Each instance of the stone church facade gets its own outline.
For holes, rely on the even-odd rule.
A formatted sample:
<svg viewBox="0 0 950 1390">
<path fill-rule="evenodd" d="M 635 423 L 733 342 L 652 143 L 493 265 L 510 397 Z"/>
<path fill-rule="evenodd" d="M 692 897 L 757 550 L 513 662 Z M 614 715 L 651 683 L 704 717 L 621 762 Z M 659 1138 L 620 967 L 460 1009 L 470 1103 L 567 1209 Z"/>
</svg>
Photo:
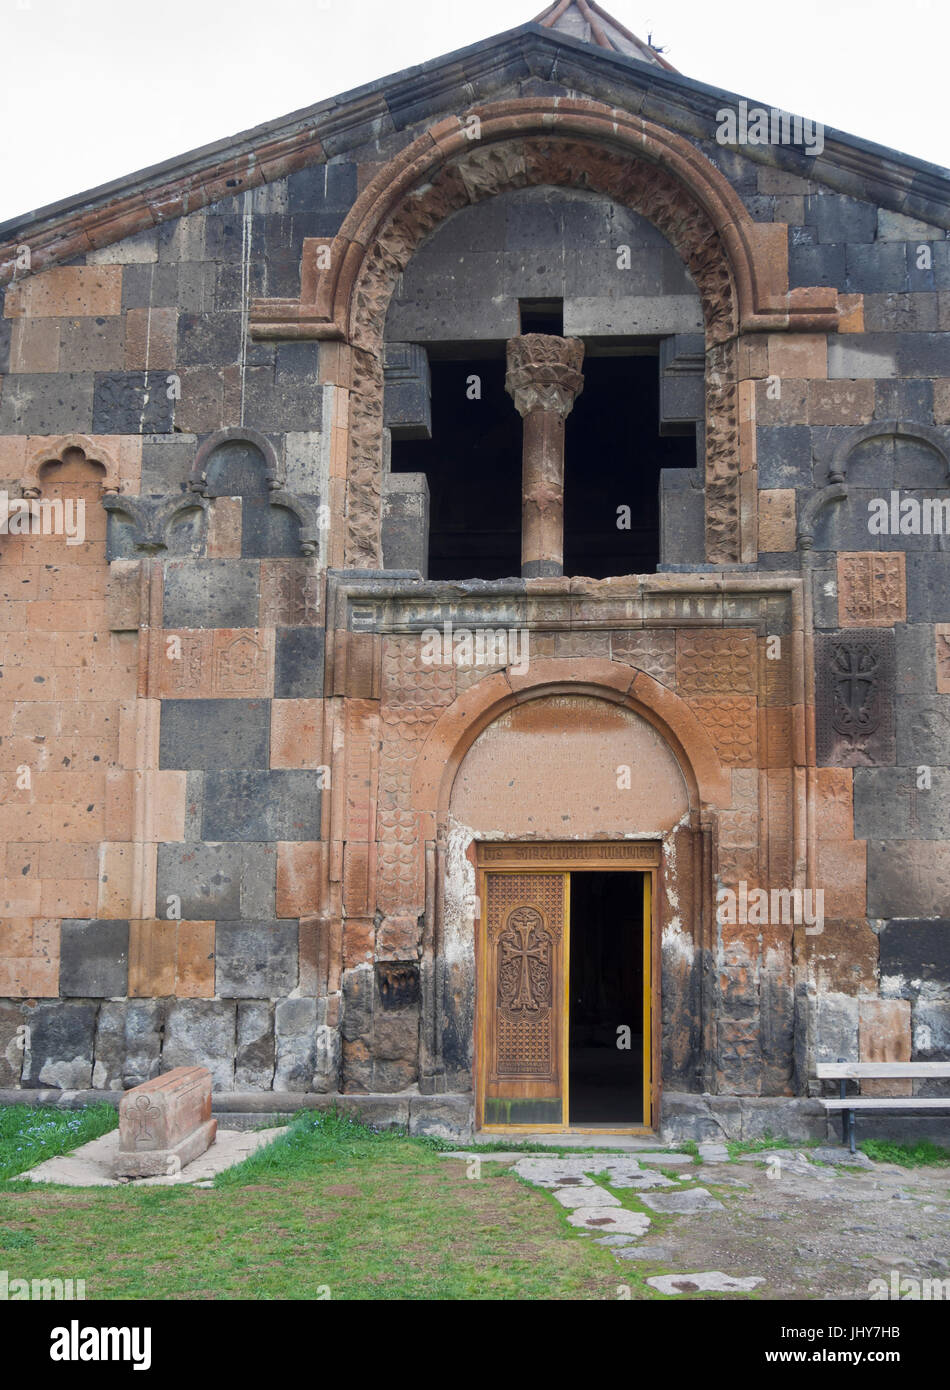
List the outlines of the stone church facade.
<svg viewBox="0 0 950 1390">
<path fill-rule="evenodd" d="M 825 1133 L 813 1068 L 817 1061 L 946 1059 L 950 1051 L 950 172 L 829 130 L 821 147 L 719 139 L 738 98 L 686 78 L 592 3 L 555 4 L 534 23 L 0 228 L 0 476 L 11 516 L 0 540 L 3 900 L 0 928 L 1 1094 L 118 1092 L 182 1063 L 209 1066 L 223 1111 L 332 1105 L 424 1132 L 602 1125 L 686 1134 Z M 643 1102 L 635 1115 L 570 1109 L 572 978 L 594 991 L 612 973 L 629 981 L 629 999 L 602 991 L 601 1028 L 633 1027 Z M 637 960 L 583 959 L 582 912 L 638 914 Z M 84 535 L 43 534 L 42 520 L 83 502 Z"/>
</svg>

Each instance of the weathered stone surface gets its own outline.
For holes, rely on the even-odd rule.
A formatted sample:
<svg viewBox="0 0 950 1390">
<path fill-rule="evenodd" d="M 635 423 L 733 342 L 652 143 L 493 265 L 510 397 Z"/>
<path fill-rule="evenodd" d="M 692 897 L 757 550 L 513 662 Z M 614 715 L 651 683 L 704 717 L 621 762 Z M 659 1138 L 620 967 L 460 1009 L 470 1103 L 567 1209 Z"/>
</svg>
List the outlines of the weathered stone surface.
<svg viewBox="0 0 950 1390">
<path fill-rule="evenodd" d="M 212 771 L 205 774 L 202 838 L 209 841 L 236 841 L 274 843 L 280 841 L 314 841 L 320 838 L 320 810 L 322 789 L 317 771 L 281 770 Z"/>
<path fill-rule="evenodd" d="M 214 771 L 220 769 L 268 768 L 270 752 L 270 702 L 265 700 L 218 699 L 166 700 L 162 702 L 159 762 L 160 768 Z"/>
<path fill-rule="evenodd" d="M 645 1214 L 628 1210 L 622 1207 L 587 1206 L 577 1208 L 567 1218 L 570 1225 L 601 1234 L 627 1234 L 638 1236 L 646 1233 L 650 1226 L 650 1220 Z"/>
<path fill-rule="evenodd" d="M 165 1013 L 164 1000 L 131 1000 L 127 1002 L 106 1002 L 100 1008 L 97 1021 L 93 1075 L 93 1086 L 106 1091 L 130 1089 L 158 1075 Z"/>
<path fill-rule="evenodd" d="M 464 1139 L 470 1136 L 473 1128 L 474 1111 L 472 1098 L 466 1096 L 432 1095 L 411 1096 L 408 1129 L 410 1134 L 449 1139 L 459 1138 Z"/>
<path fill-rule="evenodd" d="M 102 998 L 123 996 L 127 993 L 128 977 L 129 921 L 108 920 L 80 921 L 67 920 L 62 922 L 60 972 L 60 991 L 63 996 Z"/>
<path fill-rule="evenodd" d="M 0 1004 L 0 1086 L 6 1087 L 19 1085 L 23 1066 L 24 1054 L 26 1049 L 25 1012 L 19 1004 L 3 1001 Z"/>
<path fill-rule="evenodd" d="M 658 1213 L 686 1215 L 715 1210 L 725 1210 L 724 1205 L 712 1196 L 705 1188 L 699 1187 L 684 1191 L 666 1194 L 645 1194 L 642 1199 L 645 1204 Z"/>
<path fill-rule="evenodd" d="M 133 1088 L 122 1099 L 119 1106 L 119 1145 L 113 1167 L 114 1176 L 139 1177 L 166 1175 L 179 1171 L 206 1150 L 214 1141 L 218 1122 L 211 1117 L 212 1076 L 205 1067 L 180 1067 Z"/>
<path fill-rule="evenodd" d="M 713 1292 L 718 1293 L 743 1293 L 750 1292 L 760 1284 L 765 1282 L 763 1278 L 755 1276 L 737 1277 L 716 1271 L 691 1274 L 676 1274 L 650 1277 L 646 1281 L 650 1286 L 667 1295 L 687 1294 Z"/>
<path fill-rule="evenodd" d="M 200 1064 L 210 1069 L 215 1089 L 229 1089 L 233 1087 L 236 1026 L 236 1005 L 231 1001 L 179 1000 L 171 1004 L 168 1012 L 162 1058 L 163 1070 Z"/>
<path fill-rule="evenodd" d="M 236 1089 L 267 1090 L 271 1088 L 274 1079 L 275 1059 L 274 1015 L 270 1004 L 262 1001 L 240 1001 L 237 1007 L 237 1025 L 234 1084 Z"/>
<path fill-rule="evenodd" d="M 315 999 L 282 999 L 275 1007 L 276 1067 L 274 1075 L 274 1089 L 280 1091 L 305 1091 L 311 1089 L 317 1065 L 317 1007 Z"/>
<path fill-rule="evenodd" d="M 183 921 L 273 918 L 275 909 L 277 845 L 262 843 L 228 843 L 208 844 L 186 842 L 158 846 L 157 900 L 160 907 L 168 907 L 170 898 L 176 901 Z"/>
<path fill-rule="evenodd" d="M 47 1086 L 67 1090 L 87 1088 L 92 1084 L 94 1042 L 97 1008 L 92 1004 L 48 1002 L 39 1004 L 27 1013 L 28 1041 L 23 1070 L 23 1083 L 29 1086 Z"/>
<path fill-rule="evenodd" d="M 925 984 L 950 992 L 950 955 L 947 948 L 950 937 L 950 919 L 942 918 L 933 920 L 903 920 L 887 922 L 880 934 L 880 965 L 882 985 L 889 993 Z"/>
<path fill-rule="evenodd" d="M 165 565 L 164 620 L 166 628 L 255 628 L 259 610 L 260 565 L 252 560 L 182 560 L 171 560 Z"/>
<path fill-rule="evenodd" d="M 890 763 L 894 761 L 894 641 L 892 633 L 869 631 L 845 631 L 834 634 L 817 634 L 815 638 L 817 757 L 820 764 L 844 766 Z"/>
<path fill-rule="evenodd" d="M 260 998 L 279 999 L 296 987 L 298 974 L 298 932 L 296 923 L 287 921 L 223 921 L 218 923 L 216 934 L 216 993 L 223 998 Z"/>
</svg>

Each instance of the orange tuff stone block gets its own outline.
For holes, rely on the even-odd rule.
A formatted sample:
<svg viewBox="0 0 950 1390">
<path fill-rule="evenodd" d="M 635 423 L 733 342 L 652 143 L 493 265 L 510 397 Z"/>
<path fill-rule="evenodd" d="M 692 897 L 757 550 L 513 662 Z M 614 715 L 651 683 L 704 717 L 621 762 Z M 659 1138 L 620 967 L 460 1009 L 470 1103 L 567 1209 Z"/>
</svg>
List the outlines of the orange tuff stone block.
<svg viewBox="0 0 950 1390">
<path fill-rule="evenodd" d="M 784 552 L 794 552 L 797 544 L 796 521 L 796 495 L 794 489 L 771 489 L 760 491 L 758 495 L 758 531 L 759 551 L 767 553 Z"/>
<path fill-rule="evenodd" d="M 815 888 L 824 891 L 824 916 L 836 919 L 853 919 L 866 916 L 867 851 L 865 841 L 841 840 L 819 840 Z"/>
<path fill-rule="evenodd" d="M 43 915 L 52 918 L 82 919 L 95 917 L 98 894 L 98 882 L 95 876 L 88 879 L 43 880 L 41 884 L 40 910 Z"/>
<path fill-rule="evenodd" d="M 873 419 L 875 399 L 875 383 L 871 380 L 841 381 L 820 381 L 812 380 L 807 383 L 808 422 L 813 425 L 865 425 Z"/>
<path fill-rule="evenodd" d="M 819 768 L 817 772 L 816 793 L 816 822 L 818 838 L 822 840 L 853 840 L 853 768 Z"/>
<path fill-rule="evenodd" d="M 950 693 L 950 624 L 938 624 L 935 629 L 937 689 L 939 693 Z"/>
<path fill-rule="evenodd" d="M 950 424 L 950 379 L 944 378 L 934 381 L 934 419 L 937 424 Z"/>
<path fill-rule="evenodd" d="M 254 698 L 267 698 L 273 691 L 275 633 L 273 629 L 215 629 L 212 634 L 212 694 L 217 697 Z"/>
<path fill-rule="evenodd" d="M 12 286 L 7 295 L 5 313 L 7 317 L 55 318 L 92 315 L 107 317 L 122 314 L 122 266 L 75 266 L 50 268 Z"/>
<path fill-rule="evenodd" d="M 10 349 L 10 373 L 54 373 L 59 370 L 60 348 L 60 322 L 54 319 L 24 319 L 15 320 L 12 330 Z"/>
<path fill-rule="evenodd" d="M 886 627 L 906 621 L 905 552 L 867 552 L 838 552 L 837 563 L 839 624 L 843 627 Z"/>
<path fill-rule="evenodd" d="M 218 1123 L 211 1116 L 211 1073 L 206 1067 L 178 1067 L 125 1093 L 119 1103 L 119 1148 L 112 1168 L 116 1177 L 166 1176 L 177 1172 L 202 1154 L 214 1140 Z"/>
<path fill-rule="evenodd" d="M 345 922 L 343 930 L 344 942 L 343 962 L 345 970 L 374 961 L 375 928 L 373 919 L 348 918 Z"/>
<path fill-rule="evenodd" d="M 229 497 L 219 496 L 212 501 L 208 515 L 207 554 L 209 558 L 238 558 L 241 554 L 242 522 L 242 499 L 238 497 Z"/>
<path fill-rule="evenodd" d="M 838 333 L 864 333 L 864 294 L 838 294 L 839 317 Z"/>
<path fill-rule="evenodd" d="M 792 334 L 773 334 L 769 340 L 769 375 L 802 379 L 827 379 L 827 337 L 823 334 L 796 333 Z"/>
<path fill-rule="evenodd" d="M 344 857 L 343 900 L 347 912 L 357 916 L 362 916 L 372 909 L 369 901 L 370 893 L 370 847 L 367 843 L 348 842 L 345 847 Z"/>
<path fill-rule="evenodd" d="M 859 1048 L 861 1062 L 910 1062 L 912 1053 L 911 1006 L 910 1000 L 896 999 L 864 999 L 859 1003 Z M 886 1079 L 872 1080 L 861 1082 L 861 1093 L 870 1096 L 909 1096 L 913 1094 L 913 1080 Z"/>
<path fill-rule="evenodd" d="M 323 844 L 318 842 L 279 842 L 277 847 L 276 908 L 277 918 L 298 918 L 314 914 L 319 904 L 320 887 L 323 865 Z"/>
<path fill-rule="evenodd" d="M 0 920 L 0 997 L 15 998 L 57 997 L 59 990 L 60 926 L 58 922 L 46 919 L 14 919 Z"/>
<path fill-rule="evenodd" d="M 171 699 L 210 698 L 212 693 L 212 632 L 208 630 L 167 630 L 159 634 L 150 668 L 150 694 Z"/>
<path fill-rule="evenodd" d="M 324 701 L 317 699 L 297 699 L 293 700 L 273 700 L 271 707 L 271 767 L 275 769 L 315 769 L 322 766 Z"/>
<path fill-rule="evenodd" d="M 209 998 L 214 996 L 214 923 L 154 920 L 130 922 L 129 997 L 178 997 Z"/>
<path fill-rule="evenodd" d="M 177 337 L 177 308 L 136 308 L 128 310 L 125 316 L 126 323 L 124 353 L 126 370 L 169 370 L 176 365 Z"/>
</svg>

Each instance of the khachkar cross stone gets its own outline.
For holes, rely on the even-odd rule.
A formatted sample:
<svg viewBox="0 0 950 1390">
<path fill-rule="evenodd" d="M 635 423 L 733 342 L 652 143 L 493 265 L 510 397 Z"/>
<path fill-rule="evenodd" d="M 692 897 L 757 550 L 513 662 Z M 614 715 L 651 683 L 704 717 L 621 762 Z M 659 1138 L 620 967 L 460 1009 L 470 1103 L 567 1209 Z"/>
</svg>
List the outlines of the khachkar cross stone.
<svg viewBox="0 0 950 1390">
<path fill-rule="evenodd" d="M 528 334 L 508 341 L 506 388 L 523 420 L 523 471 L 522 578 L 563 575 L 564 423 L 583 387 L 584 344 L 579 340 L 544 334 Z"/>
<path fill-rule="evenodd" d="M 525 1016 L 547 1008 L 551 1003 L 551 941 L 544 929 L 542 916 L 533 908 L 523 906 L 510 915 L 505 932 L 499 939 L 499 1001 L 510 1013 Z"/>
</svg>

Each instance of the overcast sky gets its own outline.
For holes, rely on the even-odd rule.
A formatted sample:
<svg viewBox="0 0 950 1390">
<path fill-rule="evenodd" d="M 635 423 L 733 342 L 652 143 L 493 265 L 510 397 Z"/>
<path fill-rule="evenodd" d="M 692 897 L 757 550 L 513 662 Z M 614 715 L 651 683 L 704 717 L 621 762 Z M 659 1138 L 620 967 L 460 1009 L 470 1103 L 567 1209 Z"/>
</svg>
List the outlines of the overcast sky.
<svg viewBox="0 0 950 1390">
<path fill-rule="evenodd" d="M 334 0 L 71 0 L 0 0 L 3 63 L 0 222 L 536 18 L 544 0 Z M 682 73 L 945 166 L 950 165 L 949 97 L 950 0 L 797 0 L 791 4 L 746 0 L 612 0 L 603 7 L 645 40 L 648 34 Z"/>
</svg>

